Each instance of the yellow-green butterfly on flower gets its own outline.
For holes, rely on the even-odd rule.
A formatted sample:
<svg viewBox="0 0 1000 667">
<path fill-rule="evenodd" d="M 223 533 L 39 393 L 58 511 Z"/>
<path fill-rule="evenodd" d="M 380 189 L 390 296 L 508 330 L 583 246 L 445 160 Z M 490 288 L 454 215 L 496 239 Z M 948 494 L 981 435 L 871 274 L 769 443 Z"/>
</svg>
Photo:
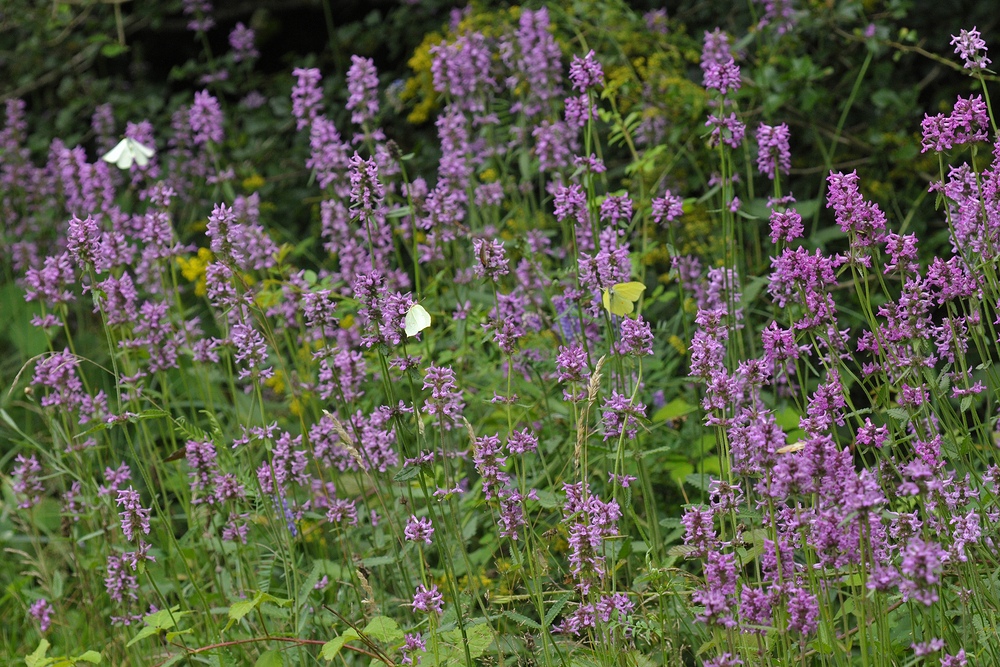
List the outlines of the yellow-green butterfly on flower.
<svg viewBox="0 0 1000 667">
<path fill-rule="evenodd" d="M 431 316 L 423 306 L 416 302 L 410 307 L 405 316 L 405 320 L 404 327 L 407 337 L 412 337 L 431 326 Z"/>
<path fill-rule="evenodd" d="M 602 301 L 604 308 L 613 315 L 624 316 L 631 314 L 634 310 L 635 304 L 641 297 L 646 288 L 645 284 L 635 281 L 624 283 L 619 283 L 603 290 Z"/>
<path fill-rule="evenodd" d="M 145 146 L 134 139 L 126 137 L 101 158 L 108 163 L 114 164 L 121 169 L 126 170 L 130 168 L 134 162 L 141 166 L 145 166 L 155 153 L 154 149 Z"/>
</svg>

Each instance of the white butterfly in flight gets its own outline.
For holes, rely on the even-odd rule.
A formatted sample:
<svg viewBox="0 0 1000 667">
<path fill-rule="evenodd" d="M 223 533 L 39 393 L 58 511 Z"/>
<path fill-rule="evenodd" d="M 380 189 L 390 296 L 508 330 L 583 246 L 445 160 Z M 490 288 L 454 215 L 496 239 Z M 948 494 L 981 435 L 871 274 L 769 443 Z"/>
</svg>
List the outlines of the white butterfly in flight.
<svg viewBox="0 0 1000 667">
<path fill-rule="evenodd" d="M 102 156 L 103 160 L 109 163 L 114 164 L 122 170 L 129 170 L 134 162 L 140 166 L 144 166 L 148 164 L 149 160 L 155 154 L 155 150 L 146 146 L 131 138 L 127 137 L 119 142 L 115 147 Z"/>
</svg>

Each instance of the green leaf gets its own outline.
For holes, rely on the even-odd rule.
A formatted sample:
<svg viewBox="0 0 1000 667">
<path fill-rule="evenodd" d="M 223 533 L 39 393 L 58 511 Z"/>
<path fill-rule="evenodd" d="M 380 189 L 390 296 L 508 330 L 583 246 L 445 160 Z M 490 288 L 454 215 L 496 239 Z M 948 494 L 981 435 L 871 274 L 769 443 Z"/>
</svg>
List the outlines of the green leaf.
<svg viewBox="0 0 1000 667">
<path fill-rule="evenodd" d="M 231 605 L 228 611 L 229 621 L 223 631 L 229 630 L 232 625 L 239 621 L 257 607 L 260 603 L 264 594 L 259 591 L 252 599 L 239 601 Z"/>
<path fill-rule="evenodd" d="M 746 307 L 755 300 L 765 285 L 767 285 L 769 281 L 769 277 L 757 276 L 750 280 L 743 291 L 742 298 L 742 302 Z"/>
<path fill-rule="evenodd" d="M 49 641 L 42 639 L 34 652 L 25 658 L 26 667 L 42 667 L 51 663 L 51 658 L 47 658 L 46 655 L 47 651 L 50 646 Z"/>
<path fill-rule="evenodd" d="M 711 483 L 711 476 L 707 474 L 697 473 L 693 473 L 688 475 L 683 479 L 686 483 L 702 491 L 707 492 Z"/>
<path fill-rule="evenodd" d="M 124 46 L 116 42 L 112 42 L 103 45 L 100 50 L 102 55 L 107 58 L 114 58 L 128 50 L 127 46 Z"/>
<path fill-rule="evenodd" d="M 529 627 L 540 632 L 543 629 L 541 625 L 532 619 L 512 611 L 505 611 L 504 615 L 520 625 Z"/>
<path fill-rule="evenodd" d="M 466 634 L 470 656 L 475 659 L 484 654 L 493 641 L 493 633 L 488 624 L 484 623 L 466 627 Z"/>
<path fill-rule="evenodd" d="M 283 653 L 277 650 L 268 650 L 260 655 L 256 662 L 254 663 L 254 667 L 284 667 L 284 662 Z"/>
<path fill-rule="evenodd" d="M 886 414 L 887 414 L 894 419 L 900 422 L 906 422 L 910 420 L 910 416 L 908 412 L 901 408 L 890 408 L 886 410 Z"/>
<path fill-rule="evenodd" d="M 676 545 L 671 547 L 667 551 L 667 555 L 675 557 L 683 557 L 685 558 L 698 550 L 698 547 L 691 545 Z"/>
<path fill-rule="evenodd" d="M 161 610 L 145 616 L 143 620 L 145 624 L 156 628 L 167 629 L 174 627 L 176 625 L 176 621 L 191 613 L 190 611 L 180 611 L 179 606 L 175 606 L 168 609 Z"/>
<path fill-rule="evenodd" d="M 364 628 L 363 633 L 376 640 L 386 643 L 392 643 L 403 639 L 404 634 L 394 619 L 382 616 L 378 616 L 373 618 Z"/>
<path fill-rule="evenodd" d="M 550 491 L 546 490 L 538 490 L 537 493 L 538 502 L 541 507 L 547 509 L 551 509 L 561 505 L 556 495 Z"/>
<path fill-rule="evenodd" d="M 420 466 L 403 466 L 393 477 L 393 481 L 398 482 L 408 481 L 417 477 L 420 472 Z"/>
<path fill-rule="evenodd" d="M 260 603 L 264 603 L 265 602 L 274 604 L 280 607 L 290 607 L 295 600 L 283 598 L 278 598 L 267 593 L 259 593 Z"/>
<path fill-rule="evenodd" d="M 348 629 L 344 633 L 324 644 L 321 650 L 321 657 L 327 660 L 333 660 L 347 641 L 360 638 L 358 634 L 354 629 Z"/>
<path fill-rule="evenodd" d="M 396 563 L 396 558 L 389 556 L 377 556 L 375 557 L 370 557 L 362 560 L 362 564 L 367 567 L 373 567 L 385 565 L 390 565 Z"/>
<path fill-rule="evenodd" d="M 93 664 L 100 664 L 102 657 L 99 652 L 93 650 L 89 650 L 79 656 L 72 659 L 76 662 L 87 662 Z"/>
<path fill-rule="evenodd" d="M 546 613 L 542 624 L 547 628 L 550 627 L 555 618 L 556 618 L 570 598 L 572 594 L 564 594 L 550 607 Z"/>
<path fill-rule="evenodd" d="M 156 635 L 161 632 L 161 628 L 154 626 L 146 626 L 141 629 L 137 635 L 127 642 L 126 646 L 130 647 L 136 643 L 151 636 Z"/>
<path fill-rule="evenodd" d="M 655 423 L 677 419 L 698 410 L 698 406 L 689 403 L 681 398 L 676 398 L 658 409 L 653 415 L 652 420 Z"/>
</svg>

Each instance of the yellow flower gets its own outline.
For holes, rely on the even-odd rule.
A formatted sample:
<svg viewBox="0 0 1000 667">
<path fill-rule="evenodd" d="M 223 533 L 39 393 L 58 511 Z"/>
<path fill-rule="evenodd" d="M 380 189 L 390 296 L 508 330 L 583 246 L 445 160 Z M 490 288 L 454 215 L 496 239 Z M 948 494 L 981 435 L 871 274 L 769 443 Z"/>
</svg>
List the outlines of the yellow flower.
<svg viewBox="0 0 1000 667">
<path fill-rule="evenodd" d="M 199 248 L 196 256 L 191 258 L 177 257 L 175 261 L 180 269 L 183 277 L 190 282 L 194 282 L 195 286 L 194 291 L 196 296 L 204 296 L 207 292 L 207 286 L 206 277 L 207 267 L 211 261 L 213 256 L 211 251 L 207 248 Z"/>
<path fill-rule="evenodd" d="M 242 186 L 245 191 L 252 192 L 258 190 L 265 184 L 265 179 L 258 174 L 254 173 L 242 181 Z"/>
<path fill-rule="evenodd" d="M 687 354 L 687 348 L 684 342 L 681 338 L 676 335 L 673 335 L 668 338 L 668 342 L 679 354 L 683 355 Z"/>
</svg>

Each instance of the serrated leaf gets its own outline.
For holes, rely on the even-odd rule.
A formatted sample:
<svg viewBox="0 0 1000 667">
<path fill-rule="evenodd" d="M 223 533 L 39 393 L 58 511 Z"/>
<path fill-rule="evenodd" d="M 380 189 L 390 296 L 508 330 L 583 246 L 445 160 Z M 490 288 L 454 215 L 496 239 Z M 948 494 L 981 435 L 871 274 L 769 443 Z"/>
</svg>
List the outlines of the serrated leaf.
<svg viewBox="0 0 1000 667">
<path fill-rule="evenodd" d="M 550 607 L 546 613 L 542 624 L 547 628 L 551 626 L 552 623 L 561 611 L 562 609 L 569 600 L 571 596 L 570 594 L 564 594 Z"/>
<path fill-rule="evenodd" d="M 512 611 L 505 611 L 504 615 L 520 625 L 529 627 L 540 632 L 543 629 L 541 625 L 532 619 Z"/>
<path fill-rule="evenodd" d="M 321 650 L 321 657 L 327 660 L 333 660 L 340 651 L 345 643 L 354 639 L 358 639 L 360 635 L 353 629 L 348 629 L 344 633 L 324 644 Z"/>
<path fill-rule="evenodd" d="M 689 556 L 693 553 L 697 552 L 698 548 L 693 545 L 677 545 L 670 547 L 667 551 L 668 556 L 683 557 L 685 558 Z"/>
<path fill-rule="evenodd" d="M 254 664 L 254 667 L 284 667 L 284 660 L 283 653 L 277 650 L 272 649 L 265 652 L 260 655 Z"/>
<path fill-rule="evenodd" d="M 711 475 L 700 473 L 694 473 L 685 475 L 684 482 L 702 491 L 707 492 L 709 489 L 711 482 Z"/>
<path fill-rule="evenodd" d="M 402 640 L 404 638 L 404 634 L 395 620 L 384 616 L 375 616 L 364 628 L 363 633 L 368 636 L 384 643 L 390 643 Z"/>
<path fill-rule="evenodd" d="M 896 420 L 901 422 L 905 422 L 909 420 L 910 416 L 908 412 L 901 408 L 890 408 L 886 410 L 886 414 Z"/>
<path fill-rule="evenodd" d="M 230 629 L 232 625 L 239 621 L 259 605 L 263 595 L 265 595 L 259 591 L 251 600 L 243 600 L 232 604 L 228 611 L 228 615 L 229 621 L 223 630 L 226 631 Z"/>
</svg>

